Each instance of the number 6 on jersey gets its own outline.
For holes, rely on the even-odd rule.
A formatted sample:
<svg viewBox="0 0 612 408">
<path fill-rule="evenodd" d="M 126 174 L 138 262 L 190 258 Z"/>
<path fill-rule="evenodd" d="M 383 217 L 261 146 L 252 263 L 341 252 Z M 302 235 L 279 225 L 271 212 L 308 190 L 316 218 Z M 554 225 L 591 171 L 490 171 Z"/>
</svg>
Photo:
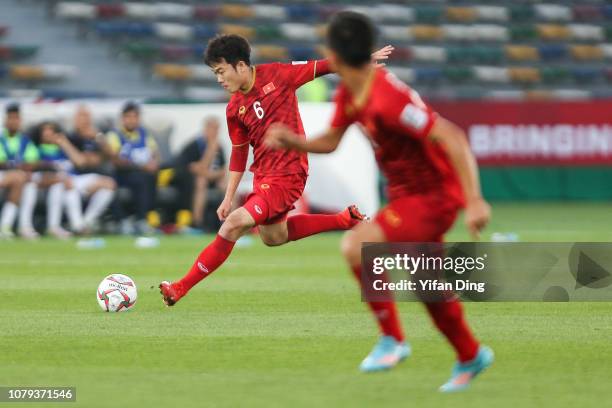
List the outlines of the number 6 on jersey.
<svg viewBox="0 0 612 408">
<path fill-rule="evenodd" d="M 264 110 L 261 106 L 261 102 L 259 101 L 255 101 L 253 104 L 253 108 L 258 119 L 262 119 L 264 116 Z"/>
</svg>

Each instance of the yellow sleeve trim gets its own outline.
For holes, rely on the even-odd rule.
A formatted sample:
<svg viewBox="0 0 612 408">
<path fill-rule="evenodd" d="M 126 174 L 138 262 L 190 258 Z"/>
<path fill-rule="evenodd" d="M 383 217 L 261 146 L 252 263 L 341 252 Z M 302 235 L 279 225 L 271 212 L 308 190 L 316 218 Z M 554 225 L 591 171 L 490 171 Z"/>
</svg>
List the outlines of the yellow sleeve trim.
<svg viewBox="0 0 612 408">
<path fill-rule="evenodd" d="M 232 147 L 239 147 L 249 144 L 249 141 L 246 142 L 241 144 L 232 144 Z"/>
<path fill-rule="evenodd" d="M 316 79 L 316 74 L 317 70 L 316 72 L 317 62 L 319 61 L 315 60 L 314 65 L 313 80 Z"/>
</svg>

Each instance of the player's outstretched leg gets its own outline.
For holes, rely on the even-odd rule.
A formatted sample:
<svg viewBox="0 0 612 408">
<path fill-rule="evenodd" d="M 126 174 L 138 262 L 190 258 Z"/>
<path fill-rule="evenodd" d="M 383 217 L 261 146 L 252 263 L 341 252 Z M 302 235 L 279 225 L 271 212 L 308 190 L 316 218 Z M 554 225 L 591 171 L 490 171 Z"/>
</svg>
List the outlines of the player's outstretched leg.
<svg viewBox="0 0 612 408">
<path fill-rule="evenodd" d="M 187 274 L 179 281 L 172 283 L 164 281 L 159 285 L 160 290 L 164 303 L 168 306 L 172 306 L 178 302 L 189 290 L 223 264 L 230 254 L 235 244 L 236 240 L 255 225 L 255 222 L 251 216 L 242 206 L 230 214 L 224 222 L 220 229 L 218 234 L 213 242 L 208 245 L 200 254 Z"/>
<path fill-rule="evenodd" d="M 360 370 L 364 372 L 372 372 L 390 369 L 410 355 L 411 351 L 410 347 L 405 341 L 397 309 L 394 301 L 390 299 L 386 301 L 370 301 L 368 304 L 379 326 L 382 336 L 372 350 L 360 365 Z M 381 242 L 385 239 L 382 231 L 377 224 L 365 223 L 360 225 L 354 230 L 346 234 L 342 243 L 342 251 L 354 274 L 361 285 L 361 269 L 360 258 L 362 242 Z"/>
<path fill-rule="evenodd" d="M 338 230 L 346 230 L 350 229 L 359 223 L 368 219 L 365 215 L 361 213 L 356 205 L 351 205 L 344 210 L 336 214 L 329 215 L 323 214 L 304 214 L 292 216 L 287 219 L 288 241 L 295 241 L 322 232 Z"/>
<path fill-rule="evenodd" d="M 461 303 L 456 299 L 451 299 L 446 301 L 425 304 L 426 307 L 434 323 L 438 329 L 448 340 L 456 351 L 458 361 L 454 368 L 450 379 L 439 390 L 443 392 L 448 392 L 459 391 L 467 388 L 473 378 L 493 363 L 493 353 L 491 349 L 485 346 L 480 345 L 472 333 L 465 319 Z"/>
</svg>

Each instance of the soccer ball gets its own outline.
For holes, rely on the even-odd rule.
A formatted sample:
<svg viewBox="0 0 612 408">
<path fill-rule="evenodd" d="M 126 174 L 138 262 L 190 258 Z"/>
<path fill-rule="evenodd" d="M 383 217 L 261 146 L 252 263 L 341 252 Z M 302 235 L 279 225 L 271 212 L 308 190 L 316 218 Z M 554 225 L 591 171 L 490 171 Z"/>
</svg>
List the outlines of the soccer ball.
<svg viewBox="0 0 612 408">
<path fill-rule="evenodd" d="M 133 280 L 127 276 L 122 274 L 111 274 L 103 279 L 98 287 L 96 296 L 98 303 L 102 309 L 107 312 L 117 312 L 129 310 L 133 307 L 137 299 L 137 289 Z"/>
</svg>

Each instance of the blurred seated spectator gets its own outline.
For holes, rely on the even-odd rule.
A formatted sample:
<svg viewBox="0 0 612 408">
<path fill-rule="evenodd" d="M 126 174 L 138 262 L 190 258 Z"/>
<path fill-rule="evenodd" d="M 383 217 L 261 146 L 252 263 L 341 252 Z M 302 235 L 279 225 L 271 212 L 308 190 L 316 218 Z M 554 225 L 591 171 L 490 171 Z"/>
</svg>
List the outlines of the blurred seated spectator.
<svg viewBox="0 0 612 408">
<path fill-rule="evenodd" d="M 121 223 L 121 233 L 125 235 L 134 233 L 141 234 L 148 234 L 153 232 L 146 219 L 148 213 L 153 210 L 156 194 L 156 183 L 160 160 L 157 144 L 148 131 L 141 125 L 140 116 L 140 107 L 132 102 L 127 102 L 122 109 L 121 126 L 117 129 L 110 131 L 107 135 L 107 142 L 115 169 L 115 176 L 119 187 L 127 188 L 131 193 L 131 198 L 135 205 L 134 213 L 136 220 L 135 225 L 125 216 L 126 212 L 120 200 L 115 200 L 114 207 L 115 216 Z"/>
<path fill-rule="evenodd" d="M 220 203 L 226 187 L 227 173 L 225 156 L 218 139 L 219 127 L 218 118 L 210 116 L 204 120 L 202 132 L 183 148 L 175 160 L 175 173 L 172 183 L 179 191 L 179 206 L 180 210 L 177 216 L 177 223 L 179 227 L 187 227 L 187 220 L 191 219 L 191 226 L 198 229 L 216 230 L 219 225 L 205 225 L 205 217 L 207 205 L 210 201 Z M 185 216 L 187 211 L 191 211 L 191 216 Z M 221 199 L 215 201 L 215 197 Z"/>
</svg>

